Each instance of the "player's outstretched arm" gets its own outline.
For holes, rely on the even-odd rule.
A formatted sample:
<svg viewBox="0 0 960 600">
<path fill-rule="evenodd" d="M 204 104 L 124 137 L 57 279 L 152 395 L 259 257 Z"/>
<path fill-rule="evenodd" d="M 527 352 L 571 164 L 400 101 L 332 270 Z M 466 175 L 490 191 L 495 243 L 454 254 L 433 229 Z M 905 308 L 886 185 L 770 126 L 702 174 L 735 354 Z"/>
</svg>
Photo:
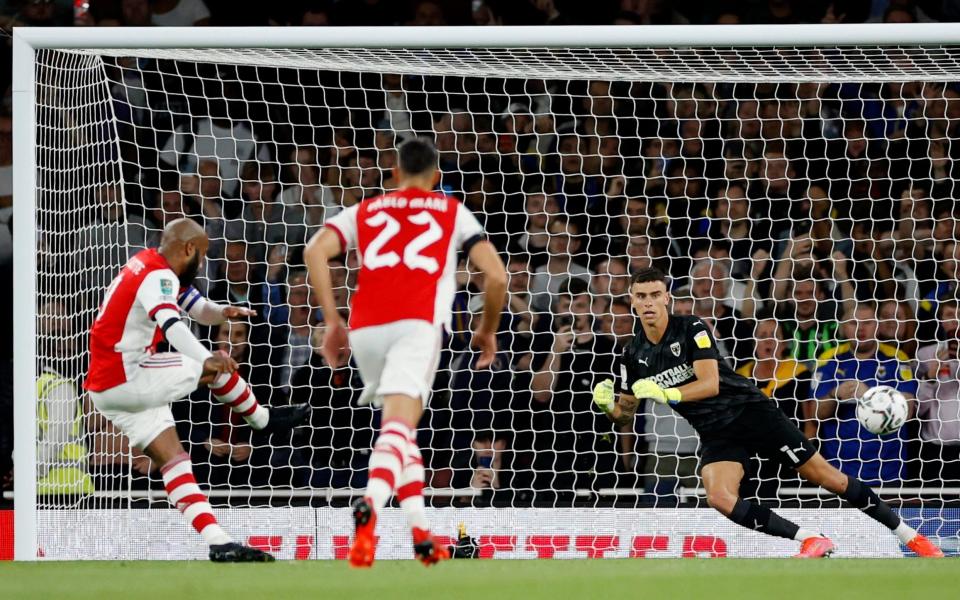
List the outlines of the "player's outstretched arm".
<svg viewBox="0 0 960 600">
<path fill-rule="evenodd" d="M 195 287 L 191 286 L 181 292 L 178 298 L 178 304 L 192 319 L 205 326 L 219 325 L 228 319 L 255 316 L 257 311 L 244 307 L 217 304 L 205 298 Z"/>
<path fill-rule="evenodd" d="M 504 264 L 497 253 L 495 247 L 488 241 L 478 241 L 470 249 L 468 255 L 470 262 L 479 269 L 483 275 L 484 289 L 484 303 L 481 323 L 473 334 L 472 345 L 482 351 L 481 355 L 477 362 L 476 366 L 481 369 L 486 368 L 493 363 L 497 350 L 496 335 L 506 298 L 507 280 Z"/>
<path fill-rule="evenodd" d="M 332 289 L 332 282 L 329 267 L 329 260 L 344 253 L 340 237 L 330 228 L 324 227 L 311 238 L 304 251 L 304 260 L 308 269 L 310 285 L 319 300 L 327 329 L 321 353 L 331 367 L 336 368 L 340 366 L 341 349 L 348 345 L 346 327 L 338 311 Z"/>
</svg>

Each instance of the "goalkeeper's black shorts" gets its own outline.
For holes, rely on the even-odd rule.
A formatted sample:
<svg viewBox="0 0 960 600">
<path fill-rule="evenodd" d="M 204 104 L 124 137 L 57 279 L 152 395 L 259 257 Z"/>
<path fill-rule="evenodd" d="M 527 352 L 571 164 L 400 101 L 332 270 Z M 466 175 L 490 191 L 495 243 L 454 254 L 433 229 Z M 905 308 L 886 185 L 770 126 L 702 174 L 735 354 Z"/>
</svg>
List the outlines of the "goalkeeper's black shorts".
<svg viewBox="0 0 960 600">
<path fill-rule="evenodd" d="M 758 455 L 794 469 L 803 466 L 816 451 L 814 446 L 791 420 L 772 402 L 772 401 L 746 404 L 739 416 L 728 425 L 718 430 L 700 434 L 700 467 L 713 463 L 726 461 L 739 462 L 746 467 L 751 457 Z"/>
</svg>

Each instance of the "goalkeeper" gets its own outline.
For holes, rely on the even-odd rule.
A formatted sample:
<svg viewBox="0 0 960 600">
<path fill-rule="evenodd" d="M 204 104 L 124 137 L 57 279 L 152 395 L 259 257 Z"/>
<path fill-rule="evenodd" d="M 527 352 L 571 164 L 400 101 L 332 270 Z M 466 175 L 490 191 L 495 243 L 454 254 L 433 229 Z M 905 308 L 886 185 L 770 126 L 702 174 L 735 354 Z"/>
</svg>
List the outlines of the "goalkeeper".
<svg viewBox="0 0 960 600">
<path fill-rule="evenodd" d="M 868 486 L 830 465 L 779 408 L 744 377 L 737 374 L 721 360 L 712 334 L 702 319 L 668 313 L 670 299 L 664 274 L 654 267 L 639 270 L 632 278 L 630 293 L 633 308 L 642 325 L 624 351 L 621 366 L 621 393 L 615 401 L 613 381 L 608 379 L 595 386 L 594 402 L 615 424 L 630 424 L 642 399 L 668 404 L 691 423 L 700 436 L 700 468 L 709 505 L 737 524 L 756 531 L 802 542 L 798 557 L 811 558 L 829 556 L 835 549 L 833 542 L 821 534 L 799 527 L 764 506 L 739 498 L 739 490 L 748 460 L 756 454 L 795 469 L 801 477 L 834 493 L 894 532 L 901 542 L 921 557 L 943 557 L 941 550 L 899 518 Z"/>
</svg>

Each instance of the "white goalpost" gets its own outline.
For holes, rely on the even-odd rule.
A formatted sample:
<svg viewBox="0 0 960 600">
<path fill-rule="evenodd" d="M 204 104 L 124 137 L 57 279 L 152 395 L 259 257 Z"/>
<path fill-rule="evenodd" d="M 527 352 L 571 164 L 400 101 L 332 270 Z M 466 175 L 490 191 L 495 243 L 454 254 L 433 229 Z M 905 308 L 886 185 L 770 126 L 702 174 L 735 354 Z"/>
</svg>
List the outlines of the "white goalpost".
<svg viewBox="0 0 960 600">
<path fill-rule="evenodd" d="M 890 306 L 891 338 L 878 337 L 908 386 L 949 380 L 927 375 L 921 348 L 940 341 L 937 308 L 953 275 L 942 263 L 960 259 L 956 206 L 960 180 L 960 52 L 960 28 L 947 23 L 898 25 L 449 27 L 429 28 L 16 28 L 13 35 L 14 169 L 15 560 L 201 558 L 205 550 L 147 474 L 144 461 L 83 397 L 88 329 L 107 283 L 134 252 L 155 243 L 165 220 L 188 215 L 204 224 L 212 247 L 197 286 L 214 300 L 256 307 L 257 320 L 230 328 L 195 328 L 202 341 L 235 354 L 261 403 L 311 402 L 313 419 L 289 438 L 259 438 L 213 408 L 203 390 L 177 404 L 178 427 L 224 528 L 282 558 L 344 558 L 351 529 L 346 504 L 362 490 L 377 416 L 356 404 L 356 370 L 330 371 L 314 352 L 324 328 L 309 299 L 299 254 L 305 240 L 342 207 L 390 189 L 395 144 L 415 134 L 437 140 L 444 191 L 459 197 L 478 215 L 509 265 L 512 299 L 500 338 L 502 354 L 493 373 L 473 371 L 467 337 L 478 294 L 463 270 L 455 320 L 420 441 L 429 475 L 426 494 L 434 530 L 452 537 L 462 521 L 488 558 L 788 556 L 793 544 L 742 530 L 706 506 L 695 470 L 696 433 L 666 409 L 642 406 L 636 426 L 614 427 L 590 405 L 592 377 L 619 376 L 620 345 L 633 326 L 622 286 L 632 270 L 654 264 L 670 274 L 677 300 L 707 318 L 734 367 L 750 376 L 767 351 L 794 366 L 789 378 L 757 378 L 832 460 L 871 482 L 913 525 L 954 551 L 960 547 L 960 485 L 944 474 L 960 470 L 951 439 L 936 439 L 960 418 L 920 402 L 902 432 L 869 441 L 857 432 L 853 404 L 817 403 L 828 364 L 865 320 L 857 306 Z M 843 556 L 903 556 L 898 541 L 874 522 L 770 464 L 757 462 L 750 493 L 786 516 L 835 537 Z M 382 558 L 407 558 L 401 514 L 388 508 L 380 524 Z M 340 308 L 346 309 L 358 263 L 347 256 L 335 277 Z M 797 317 L 801 283 L 810 281 L 813 313 Z M 849 436 L 861 436 L 866 450 L 851 450 Z"/>
</svg>

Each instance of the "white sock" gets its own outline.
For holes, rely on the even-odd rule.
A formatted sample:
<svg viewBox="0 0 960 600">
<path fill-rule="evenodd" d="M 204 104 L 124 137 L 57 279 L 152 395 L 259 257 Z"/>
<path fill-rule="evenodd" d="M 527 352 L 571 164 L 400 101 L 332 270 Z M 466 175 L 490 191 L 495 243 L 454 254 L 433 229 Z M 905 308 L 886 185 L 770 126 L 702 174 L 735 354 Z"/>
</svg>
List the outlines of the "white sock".
<svg viewBox="0 0 960 600">
<path fill-rule="evenodd" d="M 917 535 L 917 531 L 911 527 L 904 521 L 901 519 L 900 523 L 893 531 L 897 536 L 901 543 L 905 544 L 912 540 Z"/>
<path fill-rule="evenodd" d="M 794 537 L 795 541 L 802 541 L 809 538 L 814 537 L 824 537 L 819 533 L 811 530 L 800 528 Z"/>
<path fill-rule="evenodd" d="M 232 374 L 222 374 L 211 384 L 210 389 L 216 400 L 231 407 L 232 411 L 242 416 L 251 427 L 257 430 L 263 429 L 269 423 L 269 411 L 259 404 L 247 382 L 236 372 Z"/>
</svg>

